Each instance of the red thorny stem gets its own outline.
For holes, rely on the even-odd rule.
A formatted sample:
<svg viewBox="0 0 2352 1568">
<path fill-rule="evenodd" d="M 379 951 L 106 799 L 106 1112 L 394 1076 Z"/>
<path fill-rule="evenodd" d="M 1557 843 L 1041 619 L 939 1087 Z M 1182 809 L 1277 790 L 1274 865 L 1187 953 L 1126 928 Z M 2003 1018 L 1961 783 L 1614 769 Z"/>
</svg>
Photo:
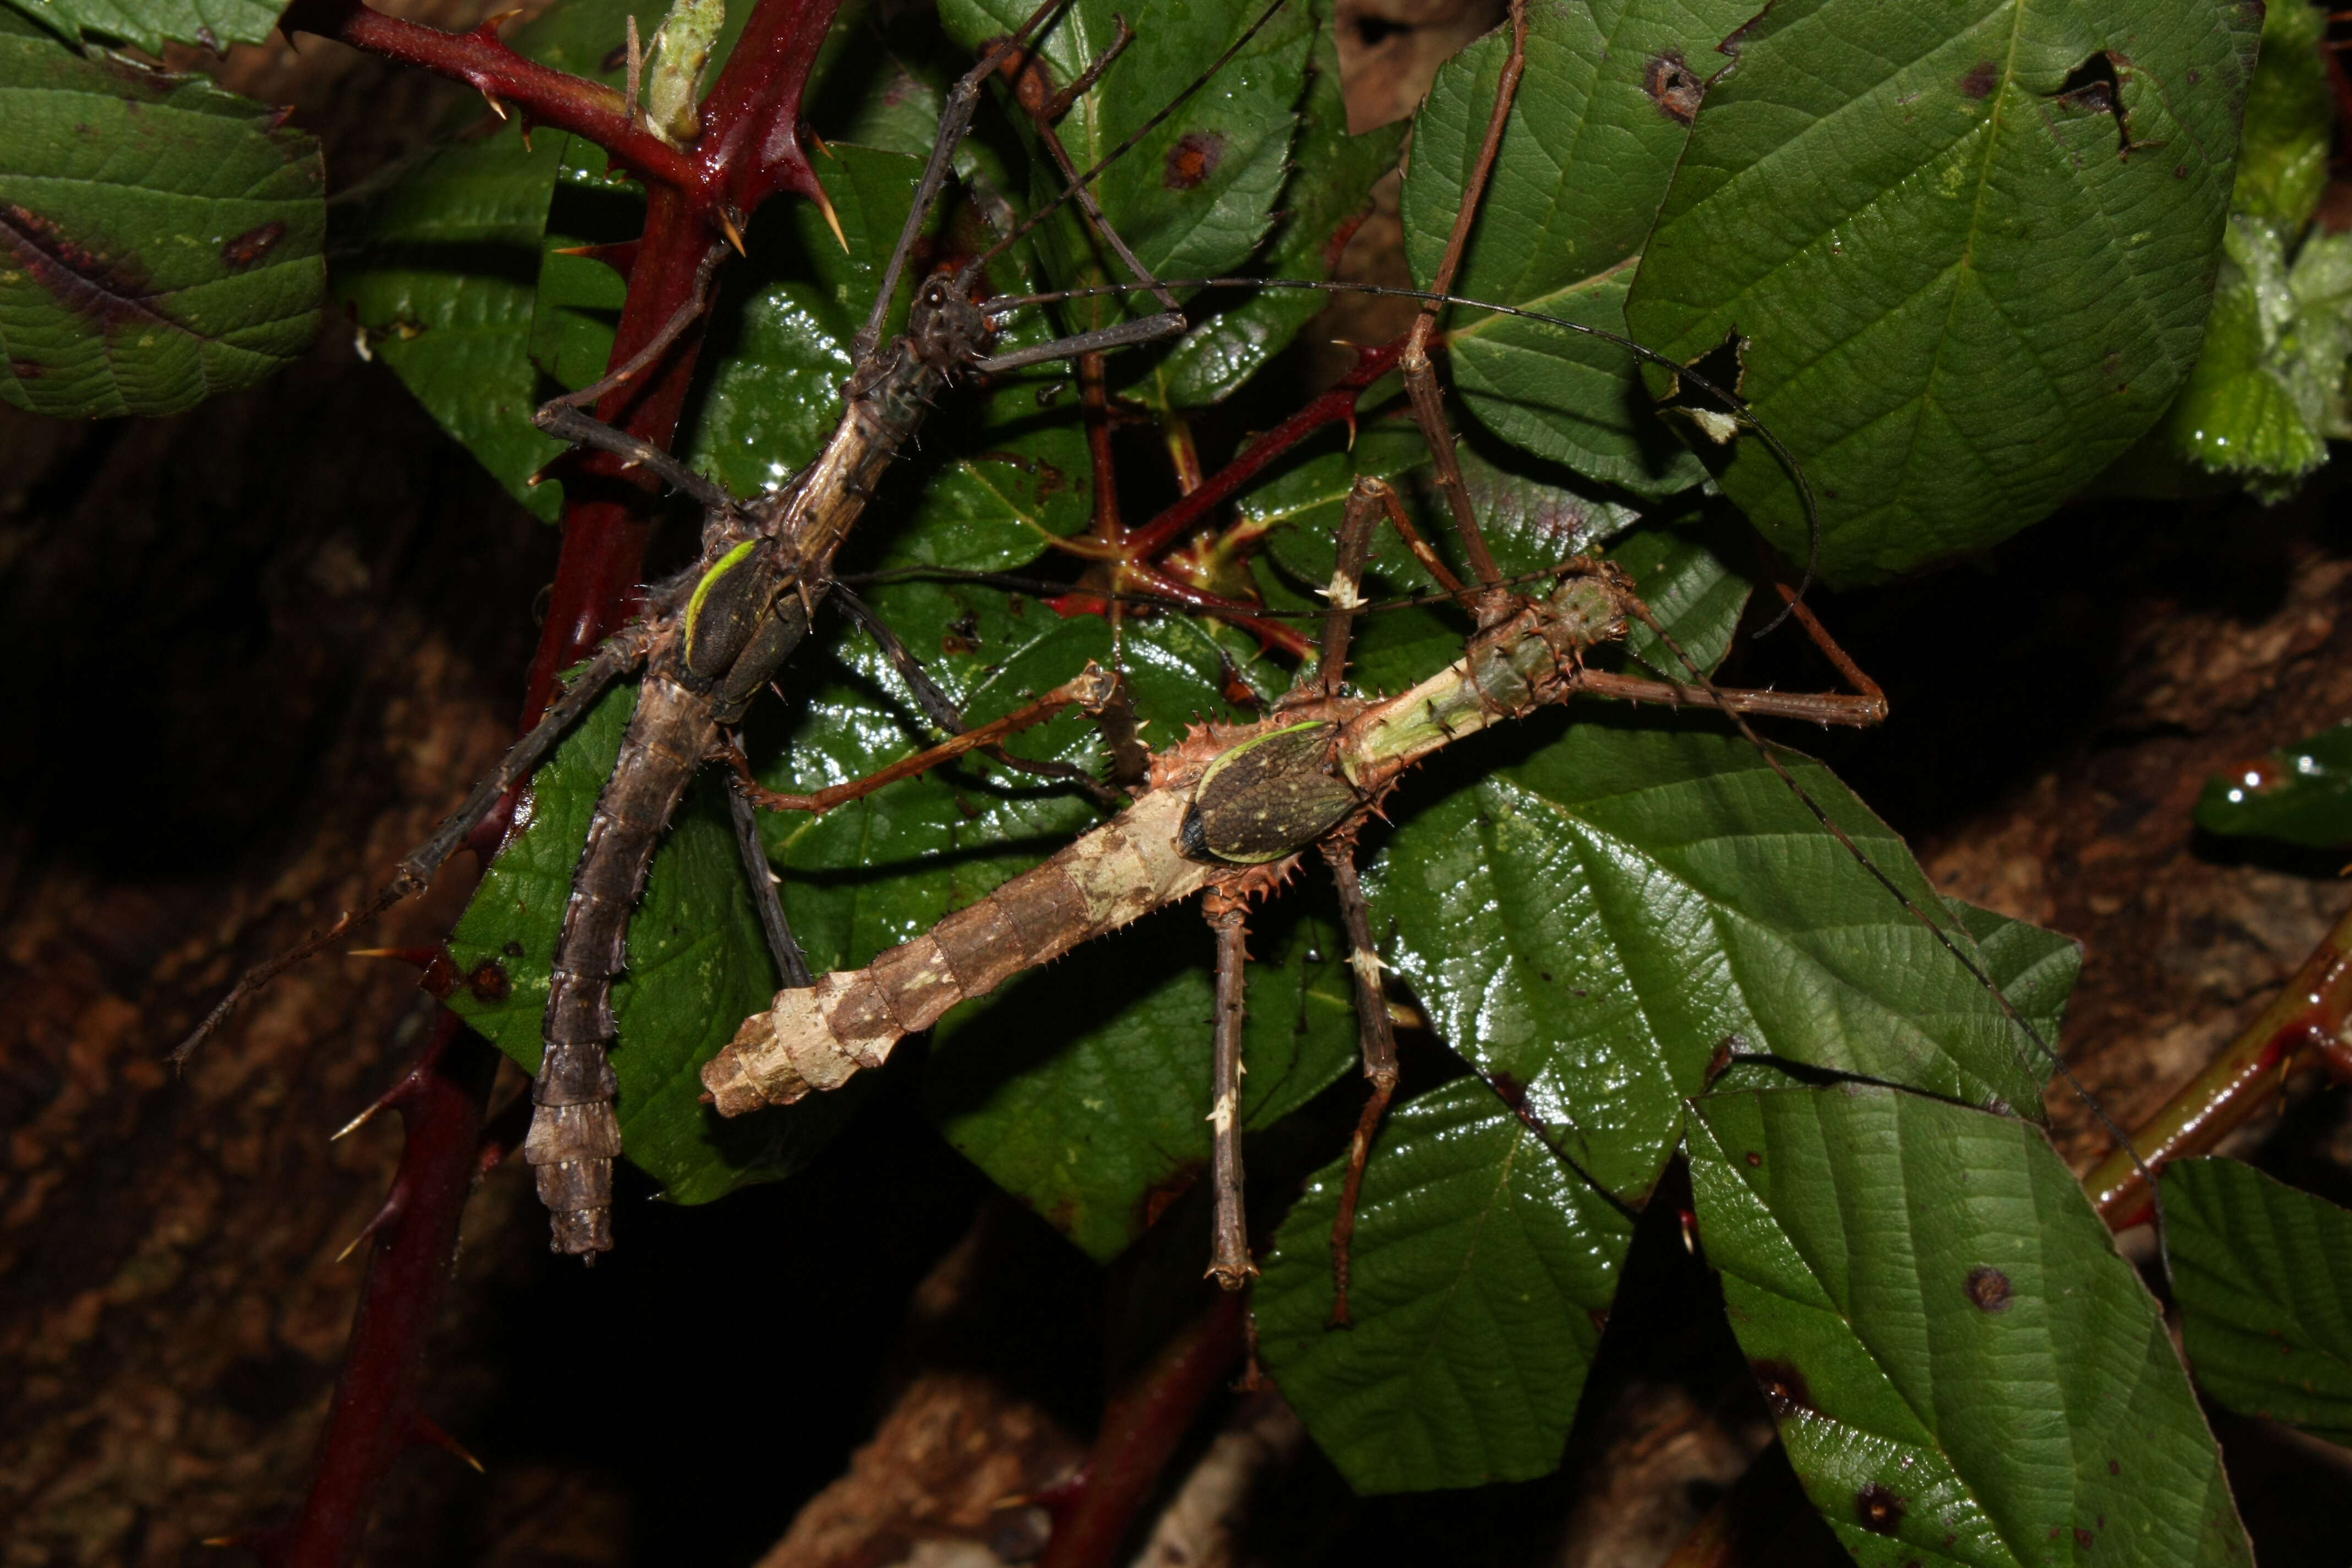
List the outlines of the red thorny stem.
<svg viewBox="0 0 2352 1568">
<path fill-rule="evenodd" d="M 1244 1348 L 1244 1311 L 1242 1296 L 1223 1293 L 1200 1316 L 1175 1335 L 1108 1405 L 1076 1499 L 1055 1522 L 1051 1542 L 1038 1568 L 1103 1568 L 1116 1561 L 1138 1511 L 1157 1486 L 1161 1473 L 1206 1401 L 1221 1387 Z"/>
<path fill-rule="evenodd" d="M 1273 463 L 1322 426 L 1345 421 L 1353 426 L 1359 395 L 1395 367 L 1404 342 L 1400 341 L 1358 351 L 1358 363 L 1343 379 L 1274 427 L 1255 438 L 1213 475 L 1138 529 L 1121 530 L 1116 543 L 1096 538 L 1062 541 L 1062 548 L 1073 553 L 1116 563 L 1110 575 L 1116 589 L 1139 588 L 1158 596 L 1180 599 L 1253 630 L 1268 642 L 1304 655 L 1313 645 L 1287 624 L 1250 614 L 1252 607 L 1178 581 L 1151 563 L 1215 508 L 1245 487 Z M 1106 613 L 1108 603 L 1081 590 L 1055 602 L 1063 615 Z"/>
<path fill-rule="evenodd" d="M 475 1174 L 484 1110 L 497 1055 L 454 1015 L 443 1011 L 417 1063 L 370 1109 L 398 1110 L 405 1129 L 403 1152 L 394 1184 L 367 1231 L 373 1238 L 368 1270 L 333 1407 L 300 1513 L 291 1525 L 245 1542 L 274 1568 L 338 1568 L 354 1559 L 381 1485 L 406 1443 L 435 1432 L 416 1407 L 423 1343 L 450 1273 L 462 1211 Z"/>
<path fill-rule="evenodd" d="M 2287 1074 L 2307 1052 L 2324 1060 L 2339 1079 L 2352 1078 L 2352 1049 L 2344 1037 L 2352 1013 L 2352 911 L 2347 911 L 2275 998 L 2231 1044 L 2132 1135 L 2132 1144 L 2147 1169 L 2158 1172 L 2173 1161 L 2207 1152 L 2276 1094 Z M 2126 1151 L 2118 1147 L 2083 1181 L 2103 1218 L 2118 1232 L 2150 1219 L 2153 1208 L 2145 1175 Z"/>
<path fill-rule="evenodd" d="M 531 63 L 498 39 L 495 22 L 461 35 L 384 16 L 357 0 L 297 0 L 281 23 L 468 82 L 501 110 L 589 138 L 647 186 L 646 228 L 628 253 L 628 292 L 607 366 L 627 364 L 692 297 L 698 266 L 713 242 L 739 239 L 741 223 L 768 196 L 786 189 L 824 200 L 799 142 L 801 95 L 840 0 L 760 0 L 703 109 L 704 133 L 684 153 L 651 135 L 609 87 Z M 374 1242 L 341 1377 L 305 1504 L 294 1524 L 250 1542 L 274 1568 L 340 1568 L 355 1558 L 379 1489 L 399 1451 L 424 1425 L 416 1400 L 424 1337 L 450 1272 L 464 1201 L 479 1169 L 483 1111 L 496 1053 L 446 1012 L 417 1063 L 379 1103 L 402 1111 L 406 1139 L 394 1185 L 370 1230 Z M 568 466 L 563 550 L 522 710 L 525 729 L 541 713 L 557 676 L 627 622 L 639 605 L 644 554 L 658 505 L 654 481 L 599 452 Z M 666 449 L 671 445 L 693 376 L 701 334 L 689 331 L 651 374 L 616 389 L 597 405 L 598 416 Z M 505 827 L 501 811 L 473 837 L 478 864 L 486 864 Z"/>
</svg>

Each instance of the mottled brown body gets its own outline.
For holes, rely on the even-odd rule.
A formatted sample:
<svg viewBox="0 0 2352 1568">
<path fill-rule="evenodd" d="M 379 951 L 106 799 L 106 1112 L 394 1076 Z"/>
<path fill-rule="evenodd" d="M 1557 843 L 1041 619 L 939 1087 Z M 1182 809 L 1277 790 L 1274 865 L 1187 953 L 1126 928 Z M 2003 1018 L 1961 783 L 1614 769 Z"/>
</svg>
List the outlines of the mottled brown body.
<svg viewBox="0 0 2352 1568">
<path fill-rule="evenodd" d="M 615 1034 L 611 985 L 626 963 L 626 929 L 664 832 L 695 772 L 719 750 L 721 726 L 732 723 L 805 637 L 811 611 L 828 588 L 827 568 L 878 480 L 955 369 L 978 356 L 989 338 L 985 321 L 976 308 L 935 281 L 919 295 L 907 332 L 850 382 L 842 421 L 818 458 L 785 491 L 760 504 L 712 513 L 698 563 L 658 593 L 647 622 L 633 632 L 648 644 L 646 677 L 614 771 L 600 795 L 553 956 L 534 1114 L 524 1150 L 551 1216 L 552 1249 L 589 1257 L 610 1248 L 611 1163 L 622 1149 L 609 1050 Z"/>
</svg>

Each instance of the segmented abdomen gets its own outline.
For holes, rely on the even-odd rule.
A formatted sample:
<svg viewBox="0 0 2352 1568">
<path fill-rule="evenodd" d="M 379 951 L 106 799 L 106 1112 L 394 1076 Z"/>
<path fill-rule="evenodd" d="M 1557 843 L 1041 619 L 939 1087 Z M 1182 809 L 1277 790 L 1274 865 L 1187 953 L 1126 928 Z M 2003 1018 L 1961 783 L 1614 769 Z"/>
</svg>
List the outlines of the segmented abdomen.
<svg viewBox="0 0 2352 1568">
<path fill-rule="evenodd" d="M 543 1034 L 546 1052 L 532 1092 L 536 1109 L 524 1150 L 552 1225 L 551 1248 L 562 1253 L 592 1255 L 610 1248 L 611 1162 L 622 1150 L 607 1048 L 616 1030 L 610 1005 L 613 978 L 626 965 L 626 931 L 655 852 L 688 784 L 715 745 L 718 732 L 709 700 L 657 672 L 647 675 L 614 772 L 600 795 L 555 949 Z"/>
<path fill-rule="evenodd" d="M 879 1065 L 904 1035 L 928 1027 L 958 1001 L 985 994 L 1022 970 L 1047 962 L 1160 906 L 1198 890 L 1221 868 L 1182 857 L 1177 834 L 1192 792 L 1164 787 L 987 897 L 947 917 L 929 931 L 880 956 L 865 969 L 824 974 L 812 988 L 779 991 L 770 1011 L 753 1016 L 701 1074 L 722 1116 L 799 1100 L 813 1089 L 834 1089 L 860 1068 Z"/>
</svg>

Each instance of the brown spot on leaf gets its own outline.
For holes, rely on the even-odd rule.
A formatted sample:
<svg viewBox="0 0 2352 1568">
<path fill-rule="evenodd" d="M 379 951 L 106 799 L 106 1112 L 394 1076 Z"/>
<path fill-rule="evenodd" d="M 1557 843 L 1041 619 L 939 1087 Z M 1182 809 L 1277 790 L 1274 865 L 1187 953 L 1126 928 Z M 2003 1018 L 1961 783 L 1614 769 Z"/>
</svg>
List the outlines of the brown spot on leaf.
<svg viewBox="0 0 2352 1568">
<path fill-rule="evenodd" d="M 1705 83 L 1690 69 L 1679 50 L 1670 48 L 1645 62 L 1643 87 L 1662 113 L 1685 125 L 1693 124 L 1704 96 Z"/>
<path fill-rule="evenodd" d="M 222 261 L 232 271 L 243 271 L 258 264 L 275 249 L 286 235 L 287 226 L 281 221 L 273 220 L 247 230 L 227 241 L 221 248 Z"/>
<path fill-rule="evenodd" d="M 58 303 L 109 332 L 134 324 L 159 324 L 184 330 L 149 303 L 149 281 L 143 268 L 133 259 L 105 256 L 79 243 L 54 221 L 20 205 L 0 206 L 0 243 Z"/>
<path fill-rule="evenodd" d="M 1759 1152 L 1748 1151 L 1744 1157 L 1746 1163 L 1751 1168 L 1760 1168 L 1763 1163 L 1763 1157 Z"/>
<path fill-rule="evenodd" d="M 2074 1533 L 2077 1545 L 2084 1550 L 2087 1550 L 2094 1544 L 2095 1537 L 2092 1531 L 2081 1527 L 2075 1527 Z"/>
<path fill-rule="evenodd" d="M 503 1003 L 511 993 L 511 982 L 505 966 L 496 959 L 486 959 L 466 975 L 465 984 L 467 990 L 477 1000 L 486 1004 Z"/>
<path fill-rule="evenodd" d="M 1197 1184 L 1203 1168 L 1198 1161 L 1183 1164 L 1147 1189 L 1143 1195 L 1141 1209 L 1144 1225 L 1147 1229 L 1158 1221 L 1161 1215 Z"/>
<path fill-rule="evenodd" d="M 1222 161 L 1226 143 L 1224 135 L 1214 132 L 1192 132 L 1183 137 L 1167 154 L 1163 184 L 1171 190 L 1188 190 L 1197 188 L 1213 174 Z"/>
<path fill-rule="evenodd" d="M 1963 94 L 1972 99 L 1982 100 L 1990 96 L 1999 82 L 2000 73 L 1997 64 L 1988 59 L 1978 63 L 1960 78 L 1958 86 Z"/>
<path fill-rule="evenodd" d="M 1497 1096 L 1515 1110 L 1525 1109 L 1527 1097 L 1526 1087 L 1513 1075 L 1506 1071 L 1496 1070 L 1490 1075 L 1488 1080 Z"/>
<path fill-rule="evenodd" d="M 1808 1381 L 1797 1367 L 1787 1361 L 1775 1359 L 1759 1359 L 1750 1363 L 1750 1371 L 1775 1416 L 1785 1417 L 1794 1411 L 1812 1411 Z"/>
<path fill-rule="evenodd" d="M 2107 1462 L 2107 1467 L 2111 1476 L 2119 1475 L 2120 1470 L 2119 1461 L 2111 1458 Z"/>
<path fill-rule="evenodd" d="M 1874 1482 L 1858 1491 L 1855 1498 L 1857 1522 L 1864 1529 L 1882 1535 L 1892 1535 L 1896 1531 L 1907 1508 L 1906 1500 L 1892 1492 L 1881 1483 Z"/>
<path fill-rule="evenodd" d="M 46 374 L 48 367 L 37 362 L 24 359 L 13 359 L 8 363 L 11 374 L 21 380 L 31 380 L 37 379 Z"/>
<path fill-rule="evenodd" d="M 1987 1264 L 1973 1269 L 1968 1277 L 1966 1289 L 1970 1300 L 1979 1309 L 1990 1312 L 2005 1310 L 2011 1302 L 2013 1291 L 2011 1282 L 2004 1272 Z"/>
<path fill-rule="evenodd" d="M 950 626 L 941 638 L 941 652 L 948 655 L 966 654 L 978 651 L 982 646 L 976 614 L 968 613 Z"/>
</svg>

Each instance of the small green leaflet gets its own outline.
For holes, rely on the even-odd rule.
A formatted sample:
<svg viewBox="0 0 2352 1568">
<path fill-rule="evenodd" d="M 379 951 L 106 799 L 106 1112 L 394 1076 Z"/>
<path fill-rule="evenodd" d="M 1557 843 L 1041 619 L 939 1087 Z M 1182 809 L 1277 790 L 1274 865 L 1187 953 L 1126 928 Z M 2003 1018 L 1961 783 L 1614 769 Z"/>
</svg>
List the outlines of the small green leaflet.
<svg viewBox="0 0 2352 1568">
<path fill-rule="evenodd" d="M 2196 805 L 2196 823 L 2201 829 L 2231 837 L 2264 838 L 2311 849 L 2328 849 L 2352 843 L 2352 725 L 2337 725 L 2232 773 L 2209 778 Z"/>
<path fill-rule="evenodd" d="M 316 334 L 324 284 L 322 167 L 315 141 L 281 124 L 278 113 L 195 79 L 149 69 L 123 58 L 75 52 L 47 36 L 0 31 L 0 397 L 35 412 L 63 418 L 168 414 L 260 380 L 304 352 Z"/>
<path fill-rule="evenodd" d="M 1695 1101 L 1689 1152 L 1701 1246 L 1722 1277 L 1727 1311 L 1811 1499 L 1859 1563 L 1933 1562 L 2000 1567 L 2063 1563 L 2177 1567 L 2252 1563 L 2218 1453 L 2157 1306 L 2038 1129 L 2028 1123 L 1890 1089 L 1851 1084 L 1706 1096 Z"/>
<path fill-rule="evenodd" d="M 2231 1408 L 2286 1422 L 2339 1443 L 2352 1443 L 2352 1212 L 2278 1182 L 2246 1164 L 2225 1159 L 2195 1159 L 2174 1163 L 2163 1174 L 2162 1186 L 2175 1297 L 2181 1308 L 2187 1354 L 2203 1389 Z"/>
</svg>

